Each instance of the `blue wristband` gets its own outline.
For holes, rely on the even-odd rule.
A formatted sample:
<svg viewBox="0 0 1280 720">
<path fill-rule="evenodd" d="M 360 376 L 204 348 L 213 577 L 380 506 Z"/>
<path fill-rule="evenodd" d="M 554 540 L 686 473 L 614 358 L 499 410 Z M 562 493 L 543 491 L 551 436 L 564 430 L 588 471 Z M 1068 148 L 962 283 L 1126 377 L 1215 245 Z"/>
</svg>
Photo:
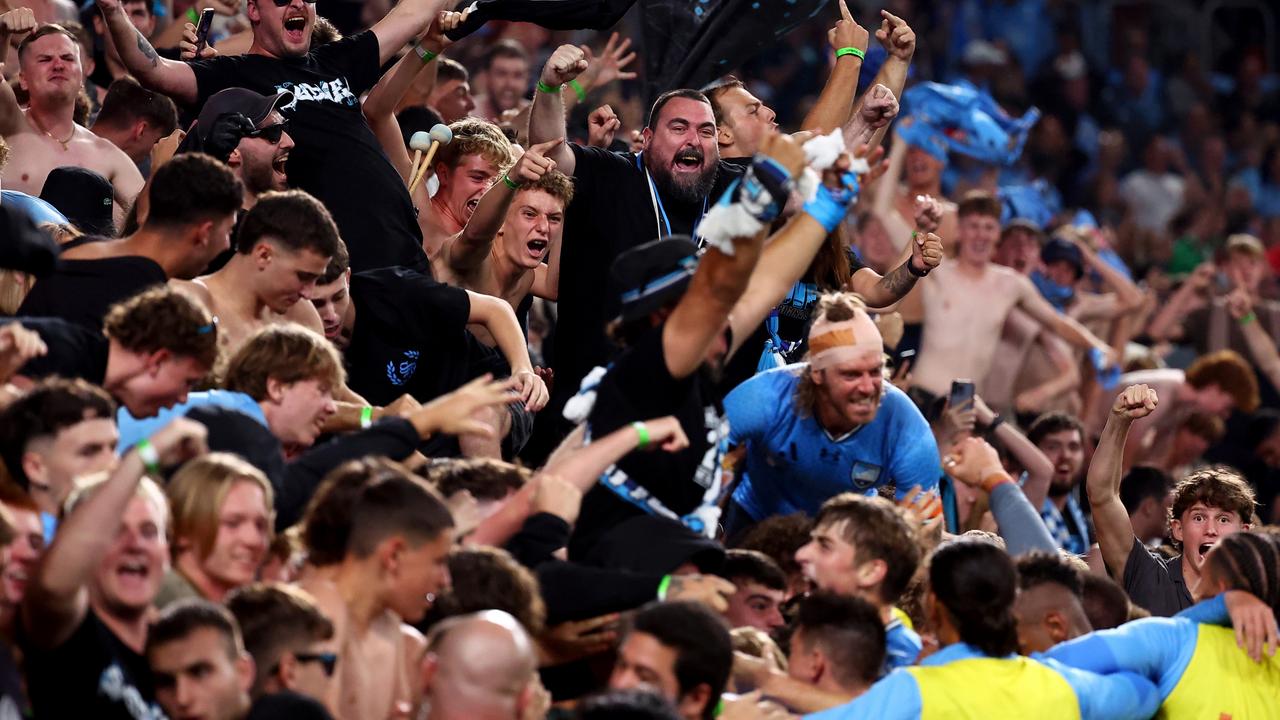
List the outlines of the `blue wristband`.
<svg viewBox="0 0 1280 720">
<path fill-rule="evenodd" d="M 845 188 L 833 190 L 824 185 L 819 185 L 817 192 L 813 199 L 805 203 L 803 210 L 821 224 L 829 233 L 835 231 L 847 213 L 849 207 L 857 198 L 860 187 L 855 173 L 847 172 L 840 176 Z"/>
</svg>

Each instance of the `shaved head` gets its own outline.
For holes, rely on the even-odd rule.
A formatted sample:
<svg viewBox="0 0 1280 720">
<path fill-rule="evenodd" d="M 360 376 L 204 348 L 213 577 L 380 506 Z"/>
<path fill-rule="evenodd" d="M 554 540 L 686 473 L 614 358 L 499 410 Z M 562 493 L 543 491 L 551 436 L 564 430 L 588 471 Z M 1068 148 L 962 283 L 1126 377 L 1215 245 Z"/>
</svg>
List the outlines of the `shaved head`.
<svg viewBox="0 0 1280 720">
<path fill-rule="evenodd" d="M 492 610 L 447 619 L 438 624 L 429 635 L 427 655 L 424 662 L 424 681 L 431 708 L 430 720 L 473 718 L 479 720 L 517 718 L 532 696 L 537 665 L 533 644 L 524 628 L 510 614 Z"/>
</svg>

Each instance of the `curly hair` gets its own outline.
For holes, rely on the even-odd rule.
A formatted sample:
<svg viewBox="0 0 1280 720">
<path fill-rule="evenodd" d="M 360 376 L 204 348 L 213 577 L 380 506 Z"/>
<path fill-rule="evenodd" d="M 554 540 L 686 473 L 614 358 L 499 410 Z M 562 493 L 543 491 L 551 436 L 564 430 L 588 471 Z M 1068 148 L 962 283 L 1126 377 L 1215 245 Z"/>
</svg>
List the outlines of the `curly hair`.
<svg viewBox="0 0 1280 720">
<path fill-rule="evenodd" d="M 544 174 L 538 181 L 522 185 L 520 192 L 539 190 L 560 201 L 566 209 L 571 203 L 574 195 L 574 185 L 572 179 L 558 170 L 553 170 Z"/>
<path fill-rule="evenodd" d="M 1242 523 L 1252 522 L 1257 502 L 1254 489 L 1241 475 L 1229 468 L 1220 466 L 1198 470 L 1189 474 L 1174 486 L 1169 520 L 1181 522 L 1183 514 L 1198 502 L 1212 508 L 1234 512 L 1238 515 Z"/>
<path fill-rule="evenodd" d="M 141 353 L 167 350 L 175 355 L 194 359 L 204 367 L 211 369 L 218 359 L 218 334 L 215 320 L 204 306 L 185 292 L 165 286 L 159 286 L 136 295 L 115 305 L 108 311 L 104 320 L 104 333 L 126 350 Z"/>
<path fill-rule="evenodd" d="M 1238 354 L 1230 350 L 1222 350 L 1199 357 L 1186 371 L 1185 376 L 1186 382 L 1196 389 L 1201 389 L 1209 385 L 1216 385 L 1224 392 L 1232 397 L 1237 409 L 1244 413 L 1251 413 L 1258 409 L 1260 402 L 1258 382 L 1252 367 Z"/>
</svg>

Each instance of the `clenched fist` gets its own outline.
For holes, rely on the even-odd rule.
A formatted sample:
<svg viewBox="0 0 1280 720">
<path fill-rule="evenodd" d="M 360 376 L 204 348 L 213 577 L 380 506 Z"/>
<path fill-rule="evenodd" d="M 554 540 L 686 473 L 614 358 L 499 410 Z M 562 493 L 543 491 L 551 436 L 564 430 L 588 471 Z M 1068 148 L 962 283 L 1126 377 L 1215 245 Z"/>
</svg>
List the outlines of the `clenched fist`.
<svg viewBox="0 0 1280 720">
<path fill-rule="evenodd" d="M 1127 387 L 1116 399 L 1112 408 L 1112 414 L 1131 420 L 1136 420 L 1150 415 L 1158 405 L 1158 397 L 1156 391 L 1144 384 Z"/>
<path fill-rule="evenodd" d="M 859 112 L 860 118 L 872 129 L 878 129 L 887 125 L 899 113 L 899 103 L 892 90 L 882 84 L 877 84 L 868 90 Z"/>
<path fill-rule="evenodd" d="M 944 256 L 942 239 L 934 233 L 922 233 L 916 232 L 913 237 L 911 263 L 916 270 L 926 274 L 940 265 Z"/>
<path fill-rule="evenodd" d="M 565 43 L 555 50 L 544 67 L 540 79 L 547 86 L 557 86 L 567 83 L 575 79 L 588 68 L 588 63 L 585 53 L 581 47 Z"/>
</svg>

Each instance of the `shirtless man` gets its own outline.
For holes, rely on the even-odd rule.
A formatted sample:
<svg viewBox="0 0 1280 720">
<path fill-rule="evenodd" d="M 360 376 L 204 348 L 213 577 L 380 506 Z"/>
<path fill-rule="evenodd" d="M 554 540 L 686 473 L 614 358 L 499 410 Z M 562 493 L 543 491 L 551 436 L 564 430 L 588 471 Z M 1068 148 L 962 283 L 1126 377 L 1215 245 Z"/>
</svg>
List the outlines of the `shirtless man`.
<svg viewBox="0 0 1280 720">
<path fill-rule="evenodd" d="M 38 197 L 49 171 L 57 167 L 80 166 L 94 171 L 109 179 L 114 189 L 116 226 L 121 228 L 128 209 L 145 183 L 136 166 L 122 150 L 73 121 L 75 99 L 85 85 L 79 42 L 70 32 L 57 25 L 44 25 L 36 29 L 19 45 L 20 83 L 30 96 L 28 110 L 21 109 L 9 83 L 0 78 L 0 132 L 9 144 L 12 156 L 6 177 L 9 187 Z M 27 27 L 31 22 L 30 10 L 19 9 L 0 16 L 0 46 L 7 42 L 10 35 Z"/>
<path fill-rule="evenodd" d="M 450 125 L 453 141 L 441 149 L 435 158 L 433 172 L 439 183 L 439 188 L 418 220 L 424 236 L 424 249 L 433 262 L 432 271 L 441 272 L 441 264 L 436 261 L 442 247 L 464 229 L 483 197 L 505 169 L 511 166 L 515 159 L 512 146 L 496 125 L 474 118 L 467 118 Z"/>
<path fill-rule="evenodd" d="M 947 392 L 953 379 L 970 378 L 980 381 L 988 376 L 1004 322 L 1013 308 L 1021 308 L 1047 328 L 1074 346 L 1086 349 L 1097 348 L 1109 361 L 1114 357 L 1111 348 L 1074 320 L 1055 310 L 1040 294 L 1030 280 L 1014 271 L 990 262 L 1000 233 L 1000 203 L 988 193 L 976 192 L 966 197 L 959 206 L 958 262 L 945 263 L 918 285 L 923 286 L 924 322 L 921 351 L 913 372 L 914 386 L 938 397 Z"/>
<path fill-rule="evenodd" d="M 203 302 L 218 320 L 220 338 L 228 351 L 234 350 L 246 337 L 270 322 L 286 320 L 297 322 L 317 332 L 324 330 L 312 303 L 297 302 L 309 298 L 340 242 L 336 226 L 325 207 L 304 191 L 266 192 L 245 215 L 238 233 L 235 255 L 219 271 L 188 282 L 175 282 Z"/>
<path fill-rule="evenodd" d="M 299 584 L 314 597 L 318 608 L 334 623 L 334 641 L 341 659 L 324 702 L 337 720 L 359 720 L 414 716 L 411 708 L 421 697 L 421 680 L 412 664 L 420 657 L 425 643 L 417 633 L 402 630 L 402 622 L 420 622 L 433 596 L 449 584 L 447 557 L 453 542 L 453 518 L 439 494 L 395 464 L 380 459 L 351 462 L 338 470 L 328 493 L 322 489 L 311 505 L 312 518 L 323 511 L 344 517 L 343 526 L 349 530 L 344 556 L 333 565 L 317 569 Z"/>
<path fill-rule="evenodd" d="M 565 209 L 573 197 L 573 181 L 555 169 L 555 162 L 544 154 L 560 144 L 560 139 L 532 146 L 483 197 L 471 219 L 460 234 L 443 245 L 434 267 L 440 281 L 504 299 L 518 313 L 530 294 L 551 301 L 557 300 L 559 250 Z M 471 326 L 469 330 L 483 342 L 492 346 L 493 341 L 483 329 Z"/>
</svg>

